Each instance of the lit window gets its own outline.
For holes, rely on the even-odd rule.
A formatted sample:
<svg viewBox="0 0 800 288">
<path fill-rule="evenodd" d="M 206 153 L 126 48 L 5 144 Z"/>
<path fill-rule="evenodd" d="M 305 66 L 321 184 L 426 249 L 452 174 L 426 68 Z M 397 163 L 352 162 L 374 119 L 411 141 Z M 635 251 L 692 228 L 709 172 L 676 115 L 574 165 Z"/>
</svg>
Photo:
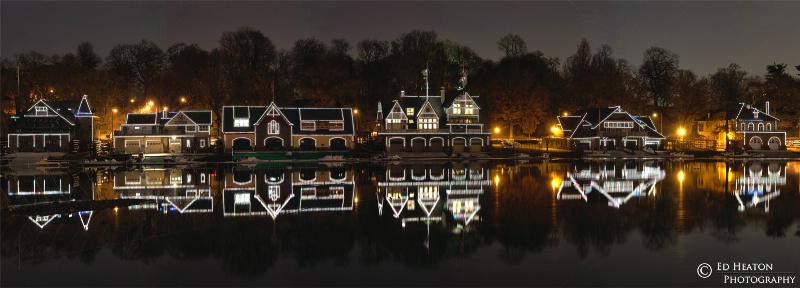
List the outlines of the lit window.
<svg viewBox="0 0 800 288">
<path fill-rule="evenodd" d="M 301 124 L 301 130 L 316 130 L 316 127 L 315 122 L 311 121 L 302 121 Z"/>
<path fill-rule="evenodd" d="M 336 121 L 338 122 L 330 122 L 329 125 L 329 130 L 336 131 L 343 131 L 344 129 L 344 122 L 340 122 Z"/>
<path fill-rule="evenodd" d="M 407 108 L 406 110 L 406 114 L 409 116 L 413 116 L 414 114 L 414 108 Z"/>
<path fill-rule="evenodd" d="M 234 121 L 234 127 L 248 127 L 249 123 L 248 118 L 235 118 Z"/>
<path fill-rule="evenodd" d="M 234 199 L 234 204 L 237 205 L 246 205 L 250 204 L 250 197 L 249 193 L 236 193 Z"/>
<path fill-rule="evenodd" d="M 268 134 L 279 134 L 280 130 L 280 127 L 278 123 L 274 120 L 272 120 L 272 121 L 268 123 Z"/>
</svg>

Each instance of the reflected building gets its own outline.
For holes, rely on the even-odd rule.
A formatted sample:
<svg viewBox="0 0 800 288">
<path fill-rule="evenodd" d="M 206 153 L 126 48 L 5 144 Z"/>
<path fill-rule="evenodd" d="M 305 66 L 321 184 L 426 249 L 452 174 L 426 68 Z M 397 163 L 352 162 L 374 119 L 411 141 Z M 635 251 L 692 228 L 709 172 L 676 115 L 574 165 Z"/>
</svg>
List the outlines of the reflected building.
<svg viewBox="0 0 800 288">
<path fill-rule="evenodd" d="M 379 179 L 377 195 L 378 212 L 381 216 L 386 211 L 401 220 L 401 225 L 405 226 L 407 222 L 435 222 L 442 221 L 442 216 L 445 212 L 450 213 L 453 219 L 465 225 L 478 219 L 477 215 L 481 208 L 480 196 L 484 194 L 484 189 L 493 183 L 488 178 L 488 171 L 478 163 L 448 165 L 444 163 L 436 164 L 388 165 L 383 179 Z"/>
<path fill-rule="evenodd" d="M 36 167 L 14 167 L 12 171 L 6 174 L 7 182 L 6 190 L 10 205 L 28 205 L 40 203 L 52 203 L 87 200 L 93 200 L 95 195 L 92 180 L 87 174 L 74 174 L 66 169 L 40 169 Z M 83 226 L 84 230 L 88 230 L 93 211 L 79 211 L 81 212 L 59 214 L 31 215 L 26 217 L 41 229 L 54 222 L 66 224 L 79 222 Z"/>
<path fill-rule="evenodd" d="M 615 162 L 587 163 L 575 163 L 573 171 L 569 171 L 560 185 L 556 196 L 557 200 L 582 200 L 586 202 L 595 201 L 607 201 L 608 205 L 617 208 L 636 197 L 643 197 L 652 194 L 657 183 L 665 178 L 665 172 L 657 163 L 649 162 Z"/>
<path fill-rule="evenodd" d="M 772 162 L 750 162 L 743 165 L 743 170 L 736 178 L 736 186 L 735 195 L 739 205 L 739 211 L 745 211 L 746 208 L 758 207 L 763 205 L 765 212 L 769 212 L 770 202 L 780 195 L 780 187 L 785 186 L 787 182 L 786 173 L 786 163 Z"/>
<path fill-rule="evenodd" d="M 140 170 L 123 170 L 115 171 L 113 189 L 123 199 L 147 199 L 153 201 L 138 205 L 128 206 L 130 210 L 145 209 L 153 209 L 167 213 L 171 211 L 182 213 L 208 213 L 213 212 L 213 198 L 211 192 L 211 170 L 200 169 L 160 168 L 146 167 Z"/>
<path fill-rule="evenodd" d="M 281 169 L 263 169 L 235 168 L 226 176 L 223 191 L 223 212 L 225 217 L 238 216 L 263 216 L 267 215 L 274 219 L 280 214 L 329 211 L 353 211 L 355 184 L 352 172 L 346 168 L 338 167 L 325 168 L 321 167 L 308 167 L 291 170 Z"/>
</svg>

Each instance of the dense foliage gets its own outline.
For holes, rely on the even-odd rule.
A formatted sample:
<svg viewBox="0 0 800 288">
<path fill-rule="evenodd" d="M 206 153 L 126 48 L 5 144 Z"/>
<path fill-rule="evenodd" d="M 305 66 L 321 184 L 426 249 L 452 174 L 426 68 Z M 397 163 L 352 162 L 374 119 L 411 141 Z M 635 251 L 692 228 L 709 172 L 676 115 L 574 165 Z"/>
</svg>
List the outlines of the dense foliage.
<svg viewBox="0 0 800 288">
<path fill-rule="evenodd" d="M 429 68 L 431 91 L 458 89 L 463 71 L 468 75 L 467 92 L 483 97 L 490 127 L 501 127 L 503 136 L 545 136 L 556 122 L 556 115 L 573 114 L 584 108 L 621 105 L 626 111 L 641 115 L 660 114 L 664 132 L 669 136 L 679 127 L 691 127 L 693 119 L 708 116 L 730 119 L 741 101 L 763 109 L 765 101 L 772 101 L 771 113 L 782 120 L 781 125 L 792 137 L 800 127 L 800 117 L 796 116 L 800 103 L 800 79 L 786 70 L 787 64 L 768 64 L 765 75 L 750 75 L 735 64 L 721 68 L 714 74 L 704 76 L 679 68 L 679 55 L 659 46 L 644 50 L 641 66 L 635 68 L 625 59 L 615 58 L 611 46 L 602 45 L 594 51 L 586 39 L 580 41 L 574 54 L 563 61 L 532 51 L 519 35 L 508 34 L 497 41 L 497 47 L 505 56 L 497 62 L 482 58 L 470 48 L 450 40 L 440 39 L 435 31 L 412 30 L 391 41 L 365 39 L 353 45 L 343 39 L 334 39 L 329 43 L 314 38 L 298 39 L 290 49 L 277 50 L 270 38 L 254 28 L 244 27 L 237 30 L 223 33 L 216 48 L 207 51 L 193 44 L 178 43 L 164 49 L 146 39 L 138 43 L 117 45 L 104 58 L 97 54 L 89 42 L 80 43 L 75 52 L 62 55 L 46 55 L 33 51 L 0 60 L 2 76 L 2 124 L 0 130 L 5 133 L 10 117 L 40 99 L 57 100 L 75 100 L 87 94 L 98 116 L 97 127 L 99 136 L 109 134 L 113 125 L 124 121 L 124 112 L 193 109 L 210 109 L 219 117 L 223 105 L 265 105 L 273 101 L 282 106 L 352 107 L 360 110 L 360 127 L 371 127 L 379 100 L 396 99 L 400 90 L 411 92 L 424 90 L 425 85 L 419 71 Z"/>
</svg>

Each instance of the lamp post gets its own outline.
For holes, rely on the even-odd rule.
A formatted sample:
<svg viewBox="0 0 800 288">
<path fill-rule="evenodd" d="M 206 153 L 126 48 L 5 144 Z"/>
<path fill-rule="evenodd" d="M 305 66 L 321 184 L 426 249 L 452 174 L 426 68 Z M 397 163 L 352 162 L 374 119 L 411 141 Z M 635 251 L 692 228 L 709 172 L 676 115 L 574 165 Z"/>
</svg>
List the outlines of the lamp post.
<svg viewBox="0 0 800 288">
<path fill-rule="evenodd" d="M 354 109 L 353 111 L 353 115 L 354 113 L 356 120 L 355 118 L 356 130 L 356 139 L 358 142 L 360 131 L 358 118 L 359 116 L 358 109 Z"/>
<path fill-rule="evenodd" d="M 659 118 L 660 122 L 659 128 L 659 132 L 663 131 L 663 115 L 664 114 L 660 115 L 657 113 L 653 113 L 653 117 L 655 118 Z"/>
<path fill-rule="evenodd" d="M 112 131 L 111 136 L 113 137 L 115 121 L 115 115 L 118 111 L 118 109 L 117 108 L 113 108 L 112 111 L 113 112 L 112 115 L 111 127 Z"/>
</svg>

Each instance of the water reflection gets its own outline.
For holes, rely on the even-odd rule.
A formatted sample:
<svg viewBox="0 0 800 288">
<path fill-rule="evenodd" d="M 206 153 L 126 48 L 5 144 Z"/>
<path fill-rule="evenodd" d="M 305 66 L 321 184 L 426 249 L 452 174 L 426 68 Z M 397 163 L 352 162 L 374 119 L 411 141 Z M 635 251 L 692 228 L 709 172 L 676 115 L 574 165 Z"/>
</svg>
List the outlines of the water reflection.
<svg viewBox="0 0 800 288">
<path fill-rule="evenodd" d="M 132 210 L 145 209 L 152 209 L 166 213 L 170 212 L 187 213 L 210 213 L 214 211 L 214 203 L 211 191 L 210 178 L 212 174 L 212 169 L 196 168 L 185 168 L 142 167 L 142 168 L 129 171 L 123 170 L 113 172 L 113 189 L 121 199 L 147 199 L 153 201 L 149 203 L 127 207 Z"/>
<path fill-rule="evenodd" d="M 781 264 L 797 261 L 790 253 L 773 253 L 797 247 L 799 239 L 800 167 L 797 162 L 634 162 L 460 163 L 390 164 L 385 166 L 363 165 L 332 167 L 318 165 L 265 167 L 224 166 L 214 167 L 147 167 L 129 170 L 65 170 L 14 169 L 2 171 L 3 206 L 74 200 L 146 199 L 152 202 L 136 206 L 63 214 L 2 217 L 2 261 L 16 265 L 3 265 L 2 285 L 54 285 L 46 279 L 23 278 L 24 272 L 50 269 L 61 258 L 80 260 L 114 279 L 131 268 L 141 273 L 156 272 L 167 259 L 192 267 L 195 278 L 178 277 L 133 279 L 125 285 L 208 285 L 209 281 L 253 279 L 277 281 L 274 285 L 372 284 L 398 273 L 398 266 L 413 268 L 401 270 L 412 276 L 397 281 L 396 285 L 419 285 L 411 279 L 426 278 L 429 285 L 512 285 L 528 283 L 563 286 L 563 267 L 591 265 L 596 272 L 571 271 L 572 284 L 644 285 L 648 283 L 699 283 L 688 263 L 711 261 L 703 256 L 721 246 L 739 251 L 733 256 L 721 255 L 715 262 L 742 257 Z M 624 260 L 639 257 L 670 264 L 658 271 L 639 271 L 639 276 L 626 276 L 612 268 L 631 264 Z M 495 277 L 481 277 L 476 273 L 451 271 L 450 266 L 467 267 L 499 267 Z M 283 273 L 343 274 L 338 282 L 329 282 L 331 277 L 288 277 L 300 282 L 278 281 Z M 458 280 L 445 282 L 421 270 L 436 270 L 459 274 Z M 597 273 L 618 276 L 615 280 L 592 282 Z M 58 267 L 73 274 L 85 266 Z M 216 265 L 191 266 L 199 261 Z M 545 267 L 535 272 L 525 267 Z M 121 285 L 101 281 L 99 285 Z M 357 275 L 374 275 L 366 280 Z"/>
<path fill-rule="evenodd" d="M 312 167 L 293 170 L 275 169 L 259 169 L 235 168 L 225 176 L 223 192 L 223 214 L 227 217 L 250 216 L 262 216 L 267 215 L 274 219 L 283 214 L 310 212 L 341 211 L 351 211 L 354 206 L 354 186 L 353 173 L 344 168 L 334 168 Z"/>
<path fill-rule="evenodd" d="M 632 161 L 628 162 L 577 163 L 574 167 L 574 171 L 567 172 L 565 179 L 559 186 L 559 190 L 557 194 L 557 200 L 572 200 L 581 199 L 588 202 L 590 197 L 594 199 L 601 199 L 608 202 L 609 206 L 617 208 L 635 197 L 653 196 L 656 184 L 665 178 L 665 172 L 656 162 L 639 162 Z"/>
<path fill-rule="evenodd" d="M 93 183 L 86 174 L 72 174 L 68 169 L 51 169 L 31 167 L 19 167 L 10 174 L 7 174 L 7 187 L 5 195 L 8 200 L 8 205 L 30 205 L 43 202 L 62 202 L 80 200 L 93 200 L 95 195 Z M 93 211 L 80 211 L 73 213 L 52 213 L 24 216 L 41 229 L 54 222 L 63 224 L 80 223 L 84 230 L 88 230 Z"/>
</svg>

